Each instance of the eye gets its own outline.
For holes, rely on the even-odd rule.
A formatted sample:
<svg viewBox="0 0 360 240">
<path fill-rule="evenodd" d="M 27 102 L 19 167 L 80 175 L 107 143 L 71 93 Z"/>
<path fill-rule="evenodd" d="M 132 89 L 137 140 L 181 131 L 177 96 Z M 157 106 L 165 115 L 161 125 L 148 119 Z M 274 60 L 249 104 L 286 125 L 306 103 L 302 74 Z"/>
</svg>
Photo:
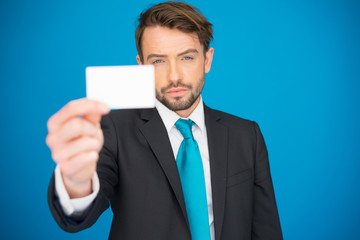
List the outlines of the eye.
<svg viewBox="0 0 360 240">
<path fill-rule="evenodd" d="M 151 63 L 156 64 L 164 62 L 160 59 L 158 59 L 154 61 Z"/>
<path fill-rule="evenodd" d="M 182 59 L 187 60 L 192 60 L 193 58 L 194 57 L 186 56 Z"/>
</svg>

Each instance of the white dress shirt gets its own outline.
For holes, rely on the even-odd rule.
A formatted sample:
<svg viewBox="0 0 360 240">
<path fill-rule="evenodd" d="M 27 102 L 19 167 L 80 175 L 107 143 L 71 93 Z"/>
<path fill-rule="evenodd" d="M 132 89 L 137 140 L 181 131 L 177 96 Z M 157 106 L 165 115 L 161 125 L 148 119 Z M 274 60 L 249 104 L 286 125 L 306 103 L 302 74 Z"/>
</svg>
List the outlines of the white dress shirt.
<svg viewBox="0 0 360 240">
<path fill-rule="evenodd" d="M 210 231 L 211 239 L 215 240 L 214 222 L 211 181 L 210 170 L 209 154 L 207 138 L 207 133 L 205 123 L 204 108 L 202 99 L 200 96 L 200 101 L 198 105 L 187 119 L 191 119 L 195 124 L 192 128 L 193 135 L 198 144 L 199 147 L 203 165 L 206 189 Z M 96 171 L 93 177 L 93 193 L 83 198 L 71 199 L 70 198 L 64 186 L 60 172 L 59 166 L 57 166 L 55 170 L 55 191 L 59 198 L 59 201 L 65 214 L 69 216 L 79 216 L 88 208 L 99 192 L 99 180 Z M 175 126 L 176 121 L 181 117 L 166 107 L 156 99 L 156 107 L 168 133 L 175 160 L 183 138 L 183 137 L 179 130 Z"/>
</svg>

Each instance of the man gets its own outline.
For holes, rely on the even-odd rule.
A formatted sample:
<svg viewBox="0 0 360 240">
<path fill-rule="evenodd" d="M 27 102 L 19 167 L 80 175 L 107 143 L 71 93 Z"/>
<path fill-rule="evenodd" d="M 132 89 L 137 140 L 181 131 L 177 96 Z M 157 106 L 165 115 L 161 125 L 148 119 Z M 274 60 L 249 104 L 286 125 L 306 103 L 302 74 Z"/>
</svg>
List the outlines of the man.
<svg viewBox="0 0 360 240">
<path fill-rule="evenodd" d="M 48 200 L 53 215 L 60 227 L 69 232 L 75 232 L 90 227 L 109 206 L 109 200 L 114 214 L 109 239 L 283 239 L 274 195 L 265 143 L 257 124 L 219 111 L 213 110 L 204 105 L 200 94 L 204 85 L 205 74 L 210 71 L 214 50 L 208 46 L 212 38 L 212 26 L 196 8 L 185 3 L 166 2 L 154 6 L 141 14 L 136 32 L 136 40 L 138 52 L 137 60 L 139 64 L 153 64 L 155 68 L 157 104 L 155 109 L 118 110 L 110 112 L 104 104 L 86 99 L 72 101 L 49 119 L 47 143 L 57 166 L 49 187 Z"/>
</svg>

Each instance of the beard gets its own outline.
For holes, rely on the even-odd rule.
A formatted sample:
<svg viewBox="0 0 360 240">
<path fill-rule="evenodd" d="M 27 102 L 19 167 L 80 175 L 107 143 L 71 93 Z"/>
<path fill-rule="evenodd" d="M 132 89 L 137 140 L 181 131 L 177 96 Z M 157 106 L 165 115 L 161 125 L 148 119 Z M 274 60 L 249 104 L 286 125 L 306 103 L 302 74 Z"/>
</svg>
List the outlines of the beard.
<svg viewBox="0 0 360 240">
<path fill-rule="evenodd" d="M 205 78 L 205 74 L 203 74 L 203 75 L 196 85 L 194 86 L 187 84 L 185 84 L 180 81 L 173 83 L 173 82 L 166 87 L 162 88 L 159 92 L 156 88 L 156 98 L 164 105 L 169 109 L 173 111 L 180 111 L 185 110 L 191 107 L 198 98 L 200 95 L 204 86 Z M 165 93 L 170 89 L 173 88 L 177 88 L 175 87 L 180 87 L 188 89 L 190 91 L 190 95 L 188 96 L 183 96 L 172 98 L 166 97 Z"/>
</svg>

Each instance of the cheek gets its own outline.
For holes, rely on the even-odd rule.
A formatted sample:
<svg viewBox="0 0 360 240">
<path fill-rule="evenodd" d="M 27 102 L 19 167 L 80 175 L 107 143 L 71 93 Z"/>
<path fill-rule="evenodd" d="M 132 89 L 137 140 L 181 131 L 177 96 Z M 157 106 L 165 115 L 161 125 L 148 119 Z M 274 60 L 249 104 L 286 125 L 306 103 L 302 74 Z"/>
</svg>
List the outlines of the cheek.
<svg viewBox="0 0 360 240">
<path fill-rule="evenodd" d="M 182 71 L 185 77 L 185 80 L 188 81 L 193 81 L 198 79 L 204 72 L 204 68 L 202 64 L 198 63 L 194 63 L 192 64 L 188 64 L 185 66 L 184 67 L 183 71 Z"/>
<path fill-rule="evenodd" d="M 155 85 L 156 89 L 158 89 L 162 87 L 166 84 L 166 80 L 164 72 L 159 70 L 160 69 L 155 68 Z"/>
</svg>

